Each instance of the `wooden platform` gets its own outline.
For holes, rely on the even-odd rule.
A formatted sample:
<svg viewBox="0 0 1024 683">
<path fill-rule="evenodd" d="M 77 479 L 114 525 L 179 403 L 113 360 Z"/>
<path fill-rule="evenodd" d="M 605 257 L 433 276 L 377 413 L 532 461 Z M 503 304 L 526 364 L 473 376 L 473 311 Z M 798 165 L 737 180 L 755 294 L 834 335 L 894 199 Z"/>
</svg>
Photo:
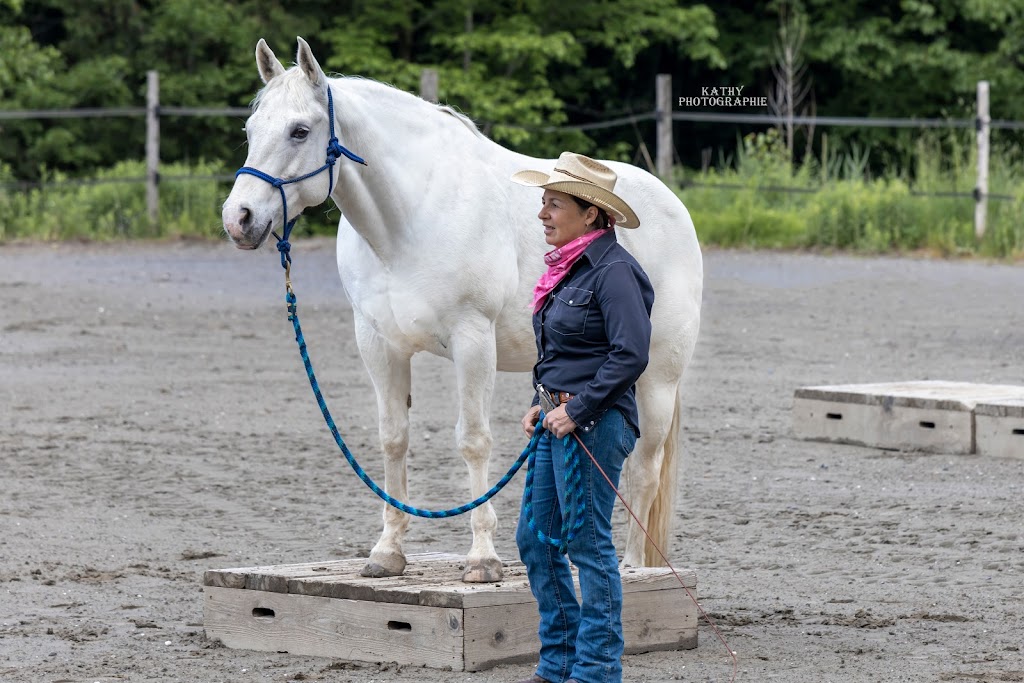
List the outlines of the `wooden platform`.
<svg viewBox="0 0 1024 683">
<path fill-rule="evenodd" d="M 976 408 L 981 405 L 1002 405 L 1024 400 L 1024 387 L 957 382 L 921 381 L 910 382 L 804 387 L 795 392 L 793 412 L 794 433 L 801 438 L 848 443 L 888 449 L 958 454 L 985 452 L 1005 454 L 1008 445 L 1003 442 L 981 449 L 976 441 Z M 986 424 L 1001 433 L 1006 424 L 992 425 Z M 1010 449 L 1022 447 L 1010 438 Z M 1014 436 L 1016 427 L 1010 427 L 1010 436 Z"/>
<path fill-rule="evenodd" d="M 206 571 L 204 578 L 204 627 L 208 638 L 222 641 L 227 647 L 320 656 L 359 662 L 390 662 L 458 671 L 480 671 L 501 663 L 533 661 L 539 652 L 537 609 L 521 562 L 504 564 L 505 581 L 495 584 L 465 584 L 461 580 L 464 557 L 439 553 L 411 555 L 404 576 L 374 579 L 358 576 L 365 558 L 299 564 Z M 626 654 L 657 650 L 693 649 L 697 644 L 697 609 L 670 571 L 664 568 L 627 568 L 622 571 L 624 600 L 623 617 Z M 685 585 L 695 594 L 696 577 L 693 571 L 679 571 Z"/>
</svg>

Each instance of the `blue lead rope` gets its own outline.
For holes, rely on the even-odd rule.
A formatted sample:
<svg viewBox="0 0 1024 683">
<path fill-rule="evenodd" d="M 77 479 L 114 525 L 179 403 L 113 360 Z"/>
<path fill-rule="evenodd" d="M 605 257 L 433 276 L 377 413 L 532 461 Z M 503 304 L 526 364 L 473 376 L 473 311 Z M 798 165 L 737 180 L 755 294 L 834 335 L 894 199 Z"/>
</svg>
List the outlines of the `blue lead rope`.
<svg viewBox="0 0 1024 683">
<path fill-rule="evenodd" d="M 298 318 L 295 293 L 289 288 L 286 295 L 287 309 L 296 335 L 296 339 L 311 387 L 326 423 L 345 458 L 356 474 L 374 493 L 388 504 L 406 513 L 425 518 L 445 518 L 459 515 L 472 510 L 487 502 L 508 484 L 522 466 L 535 452 L 543 428 L 538 429 L 524 451 L 506 474 L 487 492 L 473 501 L 455 508 L 435 511 L 416 508 L 394 498 L 380 487 L 365 471 L 350 452 L 339 432 L 316 380 Z"/>
<path fill-rule="evenodd" d="M 579 463 L 577 442 L 568 435 L 563 439 L 565 472 L 565 493 L 562 507 L 563 515 L 561 530 L 561 539 L 549 537 L 544 532 L 537 528 L 532 510 L 532 493 L 537 434 L 545 430 L 541 425 L 544 415 L 543 411 L 540 415 L 534 437 L 526 448 L 530 455 L 524 490 L 524 511 L 529 527 L 541 541 L 558 548 L 560 554 L 567 554 L 569 543 L 574 540 L 584 521 L 585 505 Z M 571 522 L 573 517 L 572 512 L 575 506 L 575 522 Z"/>
</svg>

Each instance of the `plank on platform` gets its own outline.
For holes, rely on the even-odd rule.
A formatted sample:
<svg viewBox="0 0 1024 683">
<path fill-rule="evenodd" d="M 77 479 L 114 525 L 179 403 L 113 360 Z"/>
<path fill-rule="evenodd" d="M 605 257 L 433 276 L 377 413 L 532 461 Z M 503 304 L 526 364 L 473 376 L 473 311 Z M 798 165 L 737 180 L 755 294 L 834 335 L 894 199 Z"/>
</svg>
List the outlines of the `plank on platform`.
<svg viewBox="0 0 1024 683">
<path fill-rule="evenodd" d="M 244 590 L 205 586 L 204 627 L 208 636 L 220 640 L 226 647 L 337 658 L 365 662 L 400 662 L 412 665 L 462 670 L 462 610 L 438 608 L 411 608 L 406 605 L 297 595 L 255 590 Z"/>
</svg>

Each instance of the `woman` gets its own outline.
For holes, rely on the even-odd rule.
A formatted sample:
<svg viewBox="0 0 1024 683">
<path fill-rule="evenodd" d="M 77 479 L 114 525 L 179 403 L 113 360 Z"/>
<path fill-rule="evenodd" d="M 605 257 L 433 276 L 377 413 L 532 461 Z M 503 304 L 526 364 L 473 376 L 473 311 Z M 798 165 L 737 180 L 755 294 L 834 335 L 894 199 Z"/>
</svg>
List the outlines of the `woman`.
<svg viewBox="0 0 1024 683">
<path fill-rule="evenodd" d="M 654 299 L 652 286 L 640 265 L 616 240 L 614 227 L 638 228 L 638 216 L 613 191 L 617 175 L 608 167 L 587 157 L 567 152 L 561 155 L 552 174 L 523 170 L 511 178 L 519 184 L 544 188 L 540 218 L 547 243 L 555 248 L 544 256 L 549 267 L 535 286 L 533 322 L 539 355 L 533 374 L 537 395 L 522 421 L 524 431 L 532 437 L 541 413 L 541 391 L 545 392 L 544 432 L 537 446 L 531 500 L 524 499 L 517 530 L 517 542 L 540 613 L 540 662 L 534 675 L 522 683 L 614 683 L 622 680 L 623 632 L 621 622 L 622 588 L 610 526 L 616 493 L 582 448 L 578 448 L 584 499 L 583 525 L 568 546 L 568 560 L 552 544 L 537 537 L 539 531 L 552 538 L 561 537 L 564 494 L 565 450 L 578 437 L 616 487 L 623 464 L 639 435 L 634 385 L 647 365 L 651 331 L 650 314 Z M 582 606 L 576 601 L 569 560 L 578 568 Z"/>
</svg>

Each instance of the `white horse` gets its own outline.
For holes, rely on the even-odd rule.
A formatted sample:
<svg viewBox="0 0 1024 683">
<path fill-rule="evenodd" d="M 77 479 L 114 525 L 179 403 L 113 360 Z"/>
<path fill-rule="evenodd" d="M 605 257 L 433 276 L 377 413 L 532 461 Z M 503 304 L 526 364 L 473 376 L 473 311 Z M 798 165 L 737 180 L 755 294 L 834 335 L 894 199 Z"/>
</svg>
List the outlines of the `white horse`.
<svg viewBox="0 0 1024 683">
<path fill-rule="evenodd" d="M 509 176 L 522 169 L 552 170 L 554 162 L 514 153 L 485 138 L 468 118 L 381 83 L 354 77 L 327 78 L 304 40 L 298 38 L 297 66 L 286 71 L 262 38 L 256 47 L 256 61 L 263 83 L 245 127 L 249 145 L 246 164 L 278 178 L 296 178 L 322 166 L 329 136 L 327 91 L 332 93 L 337 137 L 369 165 L 340 158 L 333 168 L 333 188 L 326 172 L 284 187 L 290 218 L 330 196 L 342 210 L 336 247 L 339 273 L 353 311 L 358 348 L 376 390 L 380 439 L 385 459 L 385 491 L 406 501 L 412 355 L 425 351 L 454 361 L 459 399 L 455 442 L 469 469 L 470 495 L 474 498 L 488 490 L 488 463 L 492 442 L 489 414 L 496 371 L 530 371 L 538 357 L 531 322 L 531 292 L 544 267 L 546 245 L 539 220 L 540 191 L 512 183 Z M 636 386 L 642 435 L 626 467 L 627 500 L 656 543 L 666 552 L 672 517 L 679 446 L 681 380 L 698 335 L 703 278 L 702 258 L 690 215 L 675 194 L 654 176 L 629 164 L 606 162 L 619 175 L 615 190 L 637 211 L 643 225 L 637 230 L 617 230 L 618 239 L 644 267 L 656 291 L 649 365 Z M 257 249 L 283 221 L 281 190 L 252 175 L 240 175 L 223 206 L 223 227 L 239 249 Z M 472 512 L 473 543 L 467 555 L 463 581 L 488 582 L 502 579 L 501 563 L 493 545 L 497 517 L 489 503 Z M 400 575 L 406 566 L 402 544 L 409 522 L 407 514 L 385 505 L 383 531 L 362 572 L 368 576 Z M 662 564 L 641 530 L 631 519 L 623 563 L 634 566 Z M 524 381 L 523 413 L 532 398 Z"/>
</svg>

